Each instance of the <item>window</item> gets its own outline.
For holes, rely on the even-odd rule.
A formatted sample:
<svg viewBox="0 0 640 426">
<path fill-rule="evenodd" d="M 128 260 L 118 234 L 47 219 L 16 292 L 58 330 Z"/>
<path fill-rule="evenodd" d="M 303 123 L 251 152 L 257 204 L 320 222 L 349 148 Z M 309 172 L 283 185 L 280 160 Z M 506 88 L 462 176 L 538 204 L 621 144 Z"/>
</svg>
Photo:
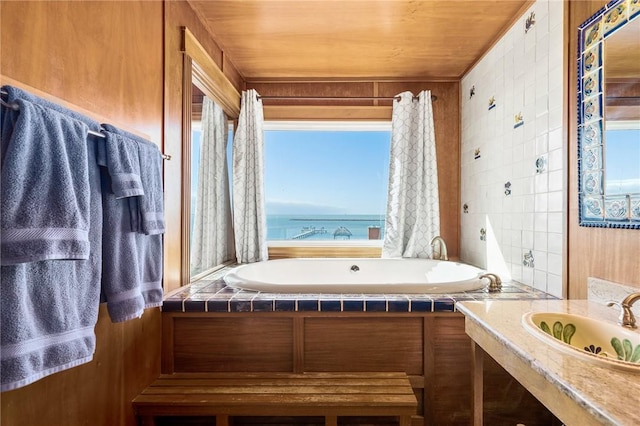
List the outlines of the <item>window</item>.
<svg viewBox="0 0 640 426">
<path fill-rule="evenodd" d="M 640 121 L 618 121 L 608 120 L 606 123 L 606 131 L 605 136 L 606 140 L 605 163 L 604 167 L 606 178 L 605 194 L 625 196 L 628 194 L 640 194 Z"/>
<path fill-rule="evenodd" d="M 344 241 L 383 240 L 384 232 L 388 181 L 391 123 L 353 122 L 265 122 L 265 189 L 268 241 L 308 242 L 313 241 Z"/>
<path fill-rule="evenodd" d="M 192 113 L 191 136 L 191 169 L 190 234 L 190 276 L 192 280 L 233 259 L 235 254 L 232 227 L 227 158 L 227 153 L 233 137 L 233 127 L 220 106 L 194 87 L 193 92 L 197 102 L 193 102 L 192 111 L 201 111 L 201 113 Z"/>
</svg>

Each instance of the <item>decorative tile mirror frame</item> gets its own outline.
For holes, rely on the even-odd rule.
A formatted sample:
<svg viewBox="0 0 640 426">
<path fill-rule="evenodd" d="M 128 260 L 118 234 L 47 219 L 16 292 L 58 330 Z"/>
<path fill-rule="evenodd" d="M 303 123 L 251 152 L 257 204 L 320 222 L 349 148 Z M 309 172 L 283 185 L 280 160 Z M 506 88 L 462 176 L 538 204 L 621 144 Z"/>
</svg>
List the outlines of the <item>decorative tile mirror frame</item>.
<svg viewBox="0 0 640 426">
<path fill-rule="evenodd" d="M 614 127 L 611 122 L 607 124 L 607 95 L 605 91 L 605 41 L 614 34 L 620 33 L 623 28 L 633 21 L 633 26 L 640 26 L 640 0 L 613 0 L 578 28 L 578 38 L 579 42 L 577 63 L 578 69 L 578 166 L 579 226 L 640 229 L 640 189 L 640 163 L 634 172 L 638 179 L 633 181 L 635 186 L 627 190 L 609 191 L 606 179 L 606 129 Z M 640 133 L 640 98 L 634 93 L 635 97 L 619 98 L 625 106 L 631 106 L 634 112 L 631 117 L 626 117 L 624 123 L 630 123 Z M 633 43 L 626 51 L 627 55 L 640 51 L 640 44 Z M 640 88 L 640 75 L 634 75 L 633 86 L 636 91 Z M 638 40 L 634 32 L 633 40 Z M 638 144 L 640 153 L 640 138 Z"/>
</svg>

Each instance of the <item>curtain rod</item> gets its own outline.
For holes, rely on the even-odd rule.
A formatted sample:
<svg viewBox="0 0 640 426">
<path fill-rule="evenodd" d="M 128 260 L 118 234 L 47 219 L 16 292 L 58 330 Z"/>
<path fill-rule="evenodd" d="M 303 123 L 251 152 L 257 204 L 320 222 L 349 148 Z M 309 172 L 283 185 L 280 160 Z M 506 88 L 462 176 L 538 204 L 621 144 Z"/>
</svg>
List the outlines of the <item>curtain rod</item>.
<svg viewBox="0 0 640 426">
<path fill-rule="evenodd" d="M 18 104 L 14 103 L 7 103 L 4 99 L 0 98 L 0 104 L 5 107 L 17 111 L 20 109 Z M 88 134 L 91 135 L 102 138 L 104 138 L 107 136 L 105 134 L 91 130 L 88 130 Z M 171 155 L 166 154 L 162 153 L 162 158 L 166 160 L 171 160 Z M 0 90 L 0 95 L 6 95 L 8 94 L 5 90 Z"/>
<path fill-rule="evenodd" d="M 257 95 L 257 99 L 285 100 L 399 100 L 400 96 L 386 97 L 371 96 L 367 97 L 357 97 L 335 96 L 325 96 L 327 97 L 319 96 L 265 96 Z M 431 95 L 432 102 L 435 102 L 437 100 L 437 96 Z M 418 99 L 418 97 L 414 96 L 413 99 L 414 100 Z"/>
</svg>

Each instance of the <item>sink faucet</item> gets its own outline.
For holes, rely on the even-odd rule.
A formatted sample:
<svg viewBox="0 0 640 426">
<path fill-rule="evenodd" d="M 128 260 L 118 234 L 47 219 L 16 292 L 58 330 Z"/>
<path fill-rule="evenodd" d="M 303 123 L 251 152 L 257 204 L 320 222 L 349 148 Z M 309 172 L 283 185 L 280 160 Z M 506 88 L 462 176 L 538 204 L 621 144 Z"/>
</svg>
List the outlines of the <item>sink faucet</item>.
<svg viewBox="0 0 640 426">
<path fill-rule="evenodd" d="M 490 283 L 488 287 L 488 291 L 492 293 L 501 291 L 502 286 L 502 282 L 500 278 L 497 274 L 491 273 L 485 273 L 478 278 L 482 279 L 484 278 L 489 279 Z"/>
<path fill-rule="evenodd" d="M 441 236 L 436 236 L 432 238 L 430 243 L 433 252 L 432 257 L 434 259 L 448 261 L 448 257 L 446 244 L 444 240 Z M 439 249 L 437 252 L 435 249 L 435 242 L 439 242 Z"/>
<path fill-rule="evenodd" d="M 637 328 L 636 324 L 636 320 L 631 308 L 636 301 L 640 300 L 640 292 L 636 292 L 628 295 L 624 298 L 622 302 L 617 302 L 613 301 L 607 303 L 607 306 L 618 306 L 621 310 L 619 318 L 619 324 L 625 327 L 634 329 Z"/>
</svg>

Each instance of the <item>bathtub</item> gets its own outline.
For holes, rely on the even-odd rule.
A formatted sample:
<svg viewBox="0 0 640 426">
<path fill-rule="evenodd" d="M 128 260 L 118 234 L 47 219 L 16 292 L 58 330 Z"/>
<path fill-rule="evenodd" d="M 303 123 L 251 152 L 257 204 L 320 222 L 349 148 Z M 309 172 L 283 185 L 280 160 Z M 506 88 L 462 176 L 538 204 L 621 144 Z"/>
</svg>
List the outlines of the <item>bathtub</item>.
<svg viewBox="0 0 640 426">
<path fill-rule="evenodd" d="M 271 293 L 356 293 L 377 294 L 454 293 L 479 289 L 488 285 L 488 280 L 479 278 L 485 271 L 470 265 L 455 262 L 426 259 L 379 259 L 361 258 L 347 259 L 311 258 L 309 259 L 289 259 L 273 260 L 242 265 L 231 270 L 224 277 L 225 284 L 233 288 Z"/>
</svg>

